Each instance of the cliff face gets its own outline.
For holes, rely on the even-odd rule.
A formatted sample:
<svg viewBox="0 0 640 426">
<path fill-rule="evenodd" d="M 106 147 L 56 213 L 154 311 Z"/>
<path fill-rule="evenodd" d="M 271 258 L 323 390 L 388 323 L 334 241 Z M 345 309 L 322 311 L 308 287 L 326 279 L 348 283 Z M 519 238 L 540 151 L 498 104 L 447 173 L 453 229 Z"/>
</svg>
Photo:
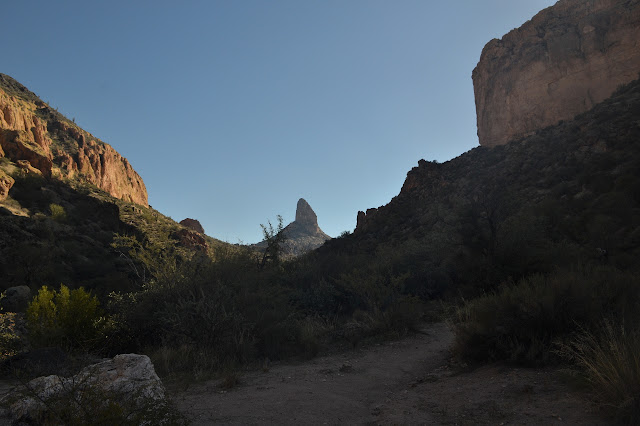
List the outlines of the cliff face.
<svg viewBox="0 0 640 426">
<path fill-rule="evenodd" d="M 77 126 L 52 109 L 24 87 L 8 76 L 0 73 L 0 157 L 6 157 L 12 161 L 28 161 L 31 166 L 47 177 L 78 179 L 95 185 L 115 197 L 142 205 L 149 206 L 146 188 L 142 179 L 122 156 L 111 147 Z"/>
<path fill-rule="evenodd" d="M 496 146 L 533 133 L 537 130 L 574 117 L 606 99 L 620 86 L 638 78 L 640 70 L 640 0 L 561 0 L 554 5 L 540 12 L 530 21 L 505 35 L 501 40 L 494 39 L 486 45 L 473 75 L 479 141 L 482 146 Z"/>
</svg>

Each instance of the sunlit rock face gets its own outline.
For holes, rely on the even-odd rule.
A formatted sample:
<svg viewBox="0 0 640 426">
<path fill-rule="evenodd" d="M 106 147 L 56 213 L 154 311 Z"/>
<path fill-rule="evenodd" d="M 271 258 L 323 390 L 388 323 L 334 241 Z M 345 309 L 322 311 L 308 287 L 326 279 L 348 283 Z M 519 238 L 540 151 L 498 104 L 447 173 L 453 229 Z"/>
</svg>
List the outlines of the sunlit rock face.
<svg viewBox="0 0 640 426">
<path fill-rule="evenodd" d="M 149 206 L 146 188 L 142 179 L 125 158 L 109 145 L 101 141 L 82 129 L 50 107 L 22 85 L 7 75 L 0 74 L 0 157 L 5 157 L 14 162 L 26 162 L 46 177 L 77 179 L 94 185 L 117 198 L 142 205 Z"/>
<path fill-rule="evenodd" d="M 180 224 L 181 225 L 185 227 L 201 234 L 205 233 L 203 228 L 199 221 L 195 219 L 187 218 L 179 222 Z"/>
<path fill-rule="evenodd" d="M 484 48 L 479 62 L 473 73 L 479 141 L 481 145 L 491 147 L 532 134 L 537 130 L 574 117 L 611 96 L 618 87 L 638 78 L 640 71 L 640 0 L 562 0 L 542 11 L 519 28 L 513 30 L 500 39 L 491 40 Z"/>
</svg>

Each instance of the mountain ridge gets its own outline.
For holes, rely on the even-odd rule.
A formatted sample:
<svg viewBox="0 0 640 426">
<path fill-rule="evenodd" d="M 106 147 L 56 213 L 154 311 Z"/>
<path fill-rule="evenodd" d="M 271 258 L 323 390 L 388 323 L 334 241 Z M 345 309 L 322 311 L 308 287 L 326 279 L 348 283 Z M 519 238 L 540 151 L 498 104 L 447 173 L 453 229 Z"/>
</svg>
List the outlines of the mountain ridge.
<svg viewBox="0 0 640 426">
<path fill-rule="evenodd" d="M 0 74 L 0 157 L 6 157 L 28 172 L 30 166 L 47 178 L 78 180 L 92 184 L 118 198 L 148 207 L 148 197 L 146 187 L 142 179 L 127 160 L 109 145 L 82 129 L 52 108 L 19 82 L 8 75 Z M 11 186 L 5 183 L 4 187 Z"/>
</svg>

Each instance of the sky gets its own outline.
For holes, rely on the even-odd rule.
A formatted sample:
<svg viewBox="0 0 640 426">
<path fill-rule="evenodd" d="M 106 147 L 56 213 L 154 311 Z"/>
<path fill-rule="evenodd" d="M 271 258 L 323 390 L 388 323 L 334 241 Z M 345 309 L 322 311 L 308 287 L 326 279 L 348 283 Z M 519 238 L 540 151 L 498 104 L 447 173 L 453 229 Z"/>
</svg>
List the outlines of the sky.
<svg viewBox="0 0 640 426">
<path fill-rule="evenodd" d="M 127 158 L 146 183 L 150 206 L 178 221 L 188 217 L 200 220 L 208 235 L 232 243 L 253 243 L 261 240 L 261 224 L 282 215 L 286 224 L 294 220 L 297 200 L 304 197 L 317 214 L 320 227 L 332 237 L 355 228 L 357 212 L 386 204 L 398 194 L 408 171 L 421 159 L 444 162 L 478 146 L 474 97 L 471 74 L 486 43 L 509 32 L 556 2 L 552 0 L 223 0 L 30 1 L 3 0 L 0 15 L 0 72 L 10 75 L 90 133 L 108 143 Z"/>
</svg>

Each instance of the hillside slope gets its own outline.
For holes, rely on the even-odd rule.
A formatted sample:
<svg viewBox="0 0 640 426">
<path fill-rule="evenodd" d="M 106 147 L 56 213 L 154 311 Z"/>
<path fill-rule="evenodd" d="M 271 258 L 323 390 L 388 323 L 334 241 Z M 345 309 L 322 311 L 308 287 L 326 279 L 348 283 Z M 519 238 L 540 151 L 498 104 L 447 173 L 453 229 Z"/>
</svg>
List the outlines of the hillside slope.
<svg viewBox="0 0 640 426">
<path fill-rule="evenodd" d="M 29 165 L 47 178 L 68 179 L 93 184 L 116 198 L 148 206 L 147 190 L 141 177 L 137 174 L 128 161 L 110 146 L 79 127 L 71 120 L 64 117 L 11 77 L 0 73 L 0 156 L 20 165 L 22 169 L 29 170 Z"/>
<path fill-rule="evenodd" d="M 474 294 L 489 289 L 510 278 L 516 278 L 537 272 L 547 272 L 558 266 L 589 263 L 607 263 L 623 269 L 633 268 L 640 253 L 640 134 L 640 81 L 635 81 L 617 90 L 614 96 L 573 120 L 541 130 L 531 136 L 494 148 L 479 147 L 443 164 L 421 160 L 408 174 L 400 193 L 385 206 L 359 213 L 357 228 L 352 235 L 327 242 L 315 255 L 315 261 L 327 270 L 323 274 L 338 283 L 353 280 L 348 274 L 371 272 L 374 265 L 387 282 L 397 277 L 404 292 L 427 297 L 456 293 L 465 288 Z"/>
<path fill-rule="evenodd" d="M 232 246 L 186 228 L 148 206 L 146 188 L 141 178 L 124 158 L 111 147 L 80 128 L 43 102 L 25 87 L 6 75 L 0 73 L 0 277 L 0 291 L 12 286 L 26 285 L 35 290 L 43 285 L 56 286 L 63 283 L 71 287 L 84 286 L 103 294 L 119 290 L 132 290 L 154 275 L 153 264 L 169 264 L 201 255 L 213 257 L 218 249 Z M 148 263 L 133 260 L 136 255 L 147 255 Z"/>
</svg>

